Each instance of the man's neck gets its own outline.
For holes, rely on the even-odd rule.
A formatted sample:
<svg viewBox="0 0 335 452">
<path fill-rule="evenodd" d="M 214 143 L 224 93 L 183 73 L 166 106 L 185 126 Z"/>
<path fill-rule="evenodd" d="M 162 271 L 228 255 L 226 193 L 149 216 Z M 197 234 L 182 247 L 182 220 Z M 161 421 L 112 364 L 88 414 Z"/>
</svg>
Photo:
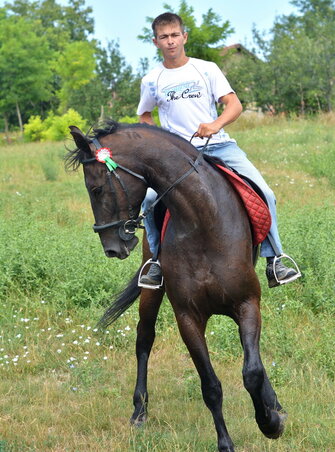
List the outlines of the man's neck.
<svg viewBox="0 0 335 452">
<path fill-rule="evenodd" d="M 189 57 L 188 57 L 185 55 L 178 59 L 165 59 L 163 62 L 164 67 L 165 67 L 168 69 L 173 69 L 178 68 L 183 66 L 189 61 Z"/>
</svg>

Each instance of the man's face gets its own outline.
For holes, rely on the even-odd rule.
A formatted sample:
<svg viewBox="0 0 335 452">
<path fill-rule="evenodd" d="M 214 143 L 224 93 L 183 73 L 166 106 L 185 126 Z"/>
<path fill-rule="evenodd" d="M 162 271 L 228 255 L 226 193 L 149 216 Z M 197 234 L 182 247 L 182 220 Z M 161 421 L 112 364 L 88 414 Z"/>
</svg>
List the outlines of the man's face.
<svg viewBox="0 0 335 452">
<path fill-rule="evenodd" d="M 157 48 L 161 50 L 164 60 L 174 60 L 184 55 L 184 46 L 187 41 L 187 32 L 183 33 L 182 29 L 178 23 L 171 23 L 173 24 L 162 25 L 156 27 L 156 36 L 153 41 Z"/>
</svg>

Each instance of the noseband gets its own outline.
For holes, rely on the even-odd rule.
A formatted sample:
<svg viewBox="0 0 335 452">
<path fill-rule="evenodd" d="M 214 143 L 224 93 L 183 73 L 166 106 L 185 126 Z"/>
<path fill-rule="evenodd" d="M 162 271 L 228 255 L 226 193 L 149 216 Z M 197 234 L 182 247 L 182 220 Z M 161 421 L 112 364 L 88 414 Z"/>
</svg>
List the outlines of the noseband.
<svg viewBox="0 0 335 452">
<path fill-rule="evenodd" d="M 148 209 L 136 218 L 131 204 L 129 194 L 127 188 L 120 175 L 115 171 L 118 168 L 139 179 L 148 186 L 149 185 L 144 177 L 117 163 L 110 159 L 106 159 L 107 175 L 109 183 L 112 193 L 116 195 L 113 180 L 113 175 L 120 185 L 124 193 L 128 203 L 128 208 L 129 218 L 126 220 L 119 220 L 101 225 L 94 224 L 93 227 L 94 232 L 97 233 L 113 227 L 118 227 L 119 236 L 122 241 L 130 241 L 134 236 L 137 228 L 145 229 L 141 224 L 143 220 L 154 208 L 163 197 L 167 194 L 178 184 L 187 177 L 194 171 L 198 172 L 197 168 L 210 139 L 209 137 L 205 145 L 200 151 L 195 161 L 189 159 L 190 169 L 179 178 L 152 203 Z M 91 140 L 97 151 L 105 149 L 109 152 L 111 151 L 107 148 L 103 148 L 96 137 Z M 85 159 L 80 162 L 83 164 L 89 164 L 97 161 L 97 158 L 94 157 L 89 159 Z M 115 196 L 116 204 L 117 202 L 117 197 Z M 194 134 L 190 141 L 192 141 Z"/>
</svg>

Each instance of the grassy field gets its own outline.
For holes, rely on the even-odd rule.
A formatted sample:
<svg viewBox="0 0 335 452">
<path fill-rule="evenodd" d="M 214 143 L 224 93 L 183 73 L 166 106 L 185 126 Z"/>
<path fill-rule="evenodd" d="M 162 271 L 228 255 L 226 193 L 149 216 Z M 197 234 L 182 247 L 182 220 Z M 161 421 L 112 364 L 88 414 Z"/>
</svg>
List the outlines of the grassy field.
<svg viewBox="0 0 335 452">
<path fill-rule="evenodd" d="M 106 452 L 216 452 L 216 436 L 211 416 L 202 400 L 197 373 L 179 336 L 168 300 L 164 302 L 158 321 L 157 337 L 149 364 L 149 421 L 143 429 L 132 429 L 129 424 L 132 407 L 132 393 L 136 376 L 135 341 L 138 316 L 136 304 L 103 334 L 95 330 L 95 325 L 109 301 L 129 280 L 140 263 L 140 248 L 136 249 L 127 261 L 109 260 L 105 258 L 97 235 L 92 232 L 93 219 L 81 172 L 68 174 L 63 169 L 64 143 L 31 144 L 17 143 L 0 148 L 0 231 L 0 452 Z M 228 429 L 238 452 L 335 451 L 334 424 L 334 316 L 335 134 L 335 116 L 328 115 L 312 120 L 261 119 L 246 116 L 228 129 L 263 174 L 277 195 L 280 231 L 285 250 L 297 260 L 305 276 L 296 283 L 270 290 L 266 286 L 263 261 L 259 260 L 257 269 L 263 290 L 262 301 L 263 328 L 261 342 L 263 360 L 282 404 L 289 414 L 285 435 L 275 442 L 262 436 L 254 421 L 252 403 L 242 384 L 242 355 L 236 327 L 230 319 L 216 316 L 209 321 L 207 336 L 213 364 L 222 383 L 224 394 L 224 413 Z"/>
</svg>

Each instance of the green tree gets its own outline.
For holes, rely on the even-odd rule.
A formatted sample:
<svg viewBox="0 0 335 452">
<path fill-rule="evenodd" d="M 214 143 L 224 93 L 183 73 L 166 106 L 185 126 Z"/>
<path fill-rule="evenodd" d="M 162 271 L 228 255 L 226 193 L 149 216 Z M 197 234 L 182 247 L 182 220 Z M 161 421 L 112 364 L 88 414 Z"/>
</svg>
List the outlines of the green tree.
<svg viewBox="0 0 335 452">
<path fill-rule="evenodd" d="M 50 62 L 54 56 L 46 40 L 36 34 L 34 24 L 22 18 L 11 16 L 13 17 L 3 17 L 0 21 L 0 83 L 1 89 L 0 110 L 7 123 L 10 114 L 14 111 L 16 111 L 20 128 L 22 132 L 22 111 L 24 112 L 28 106 L 35 105 L 42 101 L 48 101 L 52 95 L 50 90 L 52 74 L 50 67 Z"/>
<path fill-rule="evenodd" d="M 94 54 L 94 47 L 89 42 L 81 41 L 75 41 L 68 43 L 63 52 L 60 53 L 55 64 L 55 70 L 61 80 L 61 88 L 57 94 L 60 100 L 60 104 L 59 109 L 62 114 L 69 108 L 69 100 L 72 92 L 80 89 L 88 84 L 96 75 L 95 71 L 96 65 Z"/>
<path fill-rule="evenodd" d="M 18 46 L 26 47 L 32 60 L 29 64 L 33 67 L 35 59 L 34 55 L 39 53 L 39 74 L 31 76 L 38 82 L 48 78 L 48 84 L 47 89 L 40 89 L 37 95 L 29 82 L 25 87 L 28 100 L 23 102 L 21 97 L 17 110 L 22 112 L 23 122 L 32 114 L 38 114 L 44 117 L 49 110 L 56 110 L 60 102 L 62 102 L 61 109 L 65 106 L 70 91 L 77 90 L 92 79 L 92 51 L 88 51 L 88 47 L 93 48 L 97 43 L 93 40 L 89 41 L 89 37 L 94 31 L 94 21 L 92 15 L 92 7 L 85 7 L 85 0 L 69 0 L 67 6 L 60 5 L 56 0 L 42 0 L 38 1 L 22 0 L 15 0 L 6 3 L 0 14 L 1 25 L 3 23 L 1 35 L 4 35 L 6 28 L 12 23 L 17 23 L 17 43 L 12 47 L 13 51 L 5 50 L 6 45 L 0 49 L 0 60 L 4 61 L 10 57 L 10 64 L 19 68 L 22 63 L 21 53 L 16 51 Z M 87 68 L 86 73 L 82 67 L 74 67 L 73 61 L 77 61 L 80 66 L 80 57 L 70 54 L 69 44 L 77 42 L 85 44 L 78 44 L 76 49 L 79 53 L 83 50 L 83 55 L 87 60 Z M 11 105 L 12 101 L 8 102 L 9 94 L 2 101 L 1 111 L 7 110 L 5 124 L 13 123 L 13 117 Z M 21 21 L 25 21 L 25 28 L 30 27 L 34 34 L 34 39 L 27 38 L 20 28 Z M 71 76 L 63 65 L 71 60 L 70 66 L 74 71 L 74 80 L 70 81 Z M 17 79 L 21 82 L 28 74 L 24 71 L 18 73 Z M 9 73 L 4 62 L 3 67 L 4 74 L 0 75 L 5 80 Z M 57 57 L 59 64 L 54 64 Z M 76 53 L 74 48 L 72 54 Z M 34 69 L 31 74 L 35 74 Z M 42 48 L 46 49 L 43 53 Z"/>
<path fill-rule="evenodd" d="M 63 16 L 62 23 L 64 30 L 67 30 L 70 36 L 70 40 L 77 41 L 87 40 L 89 35 L 93 34 L 94 30 L 94 20 L 91 16 L 93 12 L 92 7 L 85 7 L 85 0 L 69 0 L 69 5 L 63 7 Z"/>
<path fill-rule="evenodd" d="M 162 5 L 167 12 L 177 13 L 182 18 L 185 25 L 185 29 L 188 33 L 188 41 L 185 47 L 186 51 L 189 56 L 216 62 L 220 66 L 222 62 L 222 58 L 220 55 L 221 47 L 225 40 L 234 30 L 230 25 L 229 21 L 220 23 L 221 19 L 219 15 L 214 12 L 211 7 L 206 14 L 202 14 L 202 24 L 199 26 L 196 25 L 196 20 L 194 16 L 194 7 L 188 6 L 186 1 L 182 0 L 178 11 L 174 11 L 172 7 L 167 4 Z M 152 31 L 151 27 L 145 27 L 142 34 L 137 37 L 141 40 L 152 43 Z M 147 16 L 146 21 L 151 24 L 154 18 Z M 157 50 L 158 59 L 160 59 L 160 52 Z"/>
<path fill-rule="evenodd" d="M 142 73 L 138 74 L 134 74 L 131 66 L 126 61 L 120 52 L 120 48 L 118 41 L 110 41 L 105 49 L 100 49 L 98 68 L 98 74 L 109 94 L 109 100 L 107 108 L 107 112 L 115 119 L 119 119 L 125 116 L 132 116 L 136 115 L 136 110 L 139 99 L 140 91 L 140 84 L 141 76 L 146 69 L 148 65 L 147 61 L 142 61 Z"/>
<path fill-rule="evenodd" d="M 315 44 L 315 51 L 313 57 L 317 71 L 317 77 L 314 83 L 317 85 L 318 99 L 318 103 L 321 108 L 328 111 L 334 110 L 335 104 L 335 11 L 335 0 L 292 0 L 292 4 L 296 6 L 301 14 L 296 20 L 305 33 Z"/>
<path fill-rule="evenodd" d="M 94 30 L 94 20 L 91 16 L 93 11 L 91 7 L 85 7 L 85 0 L 69 0 L 68 5 L 63 7 L 54 0 L 31 1 L 29 0 L 14 0 L 12 3 L 6 2 L 5 6 L 10 15 L 14 15 L 18 17 L 23 17 L 35 23 L 36 29 L 36 33 L 44 36 L 48 39 L 50 47 L 57 50 L 61 49 L 70 41 L 83 41 L 87 40 L 89 35 L 93 34 Z"/>
<path fill-rule="evenodd" d="M 255 88 L 257 88 L 254 78 L 254 73 L 264 70 L 263 66 L 264 64 L 254 53 L 250 52 L 242 46 L 238 48 L 232 46 L 230 49 L 228 48 L 223 49 L 221 68 L 223 72 L 228 78 L 231 85 L 237 93 L 242 105 L 247 106 L 254 106 L 256 101 Z"/>
<path fill-rule="evenodd" d="M 147 71 L 148 63 L 146 59 L 140 62 L 142 66 L 138 74 L 134 73 L 132 67 L 128 64 L 122 55 L 117 41 L 109 41 L 106 47 L 97 46 L 95 55 L 96 65 L 96 77 L 83 86 L 79 87 L 74 90 L 70 90 L 67 95 L 68 106 L 73 108 L 92 123 L 107 116 L 113 117 L 114 119 L 118 120 L 125 116 L 136 116 L 136 111 L 139 98 L 141 76 Z"/>
<path fill-rule="evenodd" d="M 271 31 L 272 35 L 270 40 L 264 39 L 257 30 L 254 30 L 254 37 L 262 54 L 262 58 L 265 64 L 258 66 L 253 74 L 255 96 L 260 105 L 271 104 L 278 111 L 294 112 L 302 114 L 307 112 L 330 111 L 334 109 L 335 95 L 334 89 L 335 75 L 335 35 L 334 31 L 335 15 L 334 0 L 295 0 L 291 2 L 299 9 L 299 14 L 293 14 L 277 18 Z"/>
</svg>

